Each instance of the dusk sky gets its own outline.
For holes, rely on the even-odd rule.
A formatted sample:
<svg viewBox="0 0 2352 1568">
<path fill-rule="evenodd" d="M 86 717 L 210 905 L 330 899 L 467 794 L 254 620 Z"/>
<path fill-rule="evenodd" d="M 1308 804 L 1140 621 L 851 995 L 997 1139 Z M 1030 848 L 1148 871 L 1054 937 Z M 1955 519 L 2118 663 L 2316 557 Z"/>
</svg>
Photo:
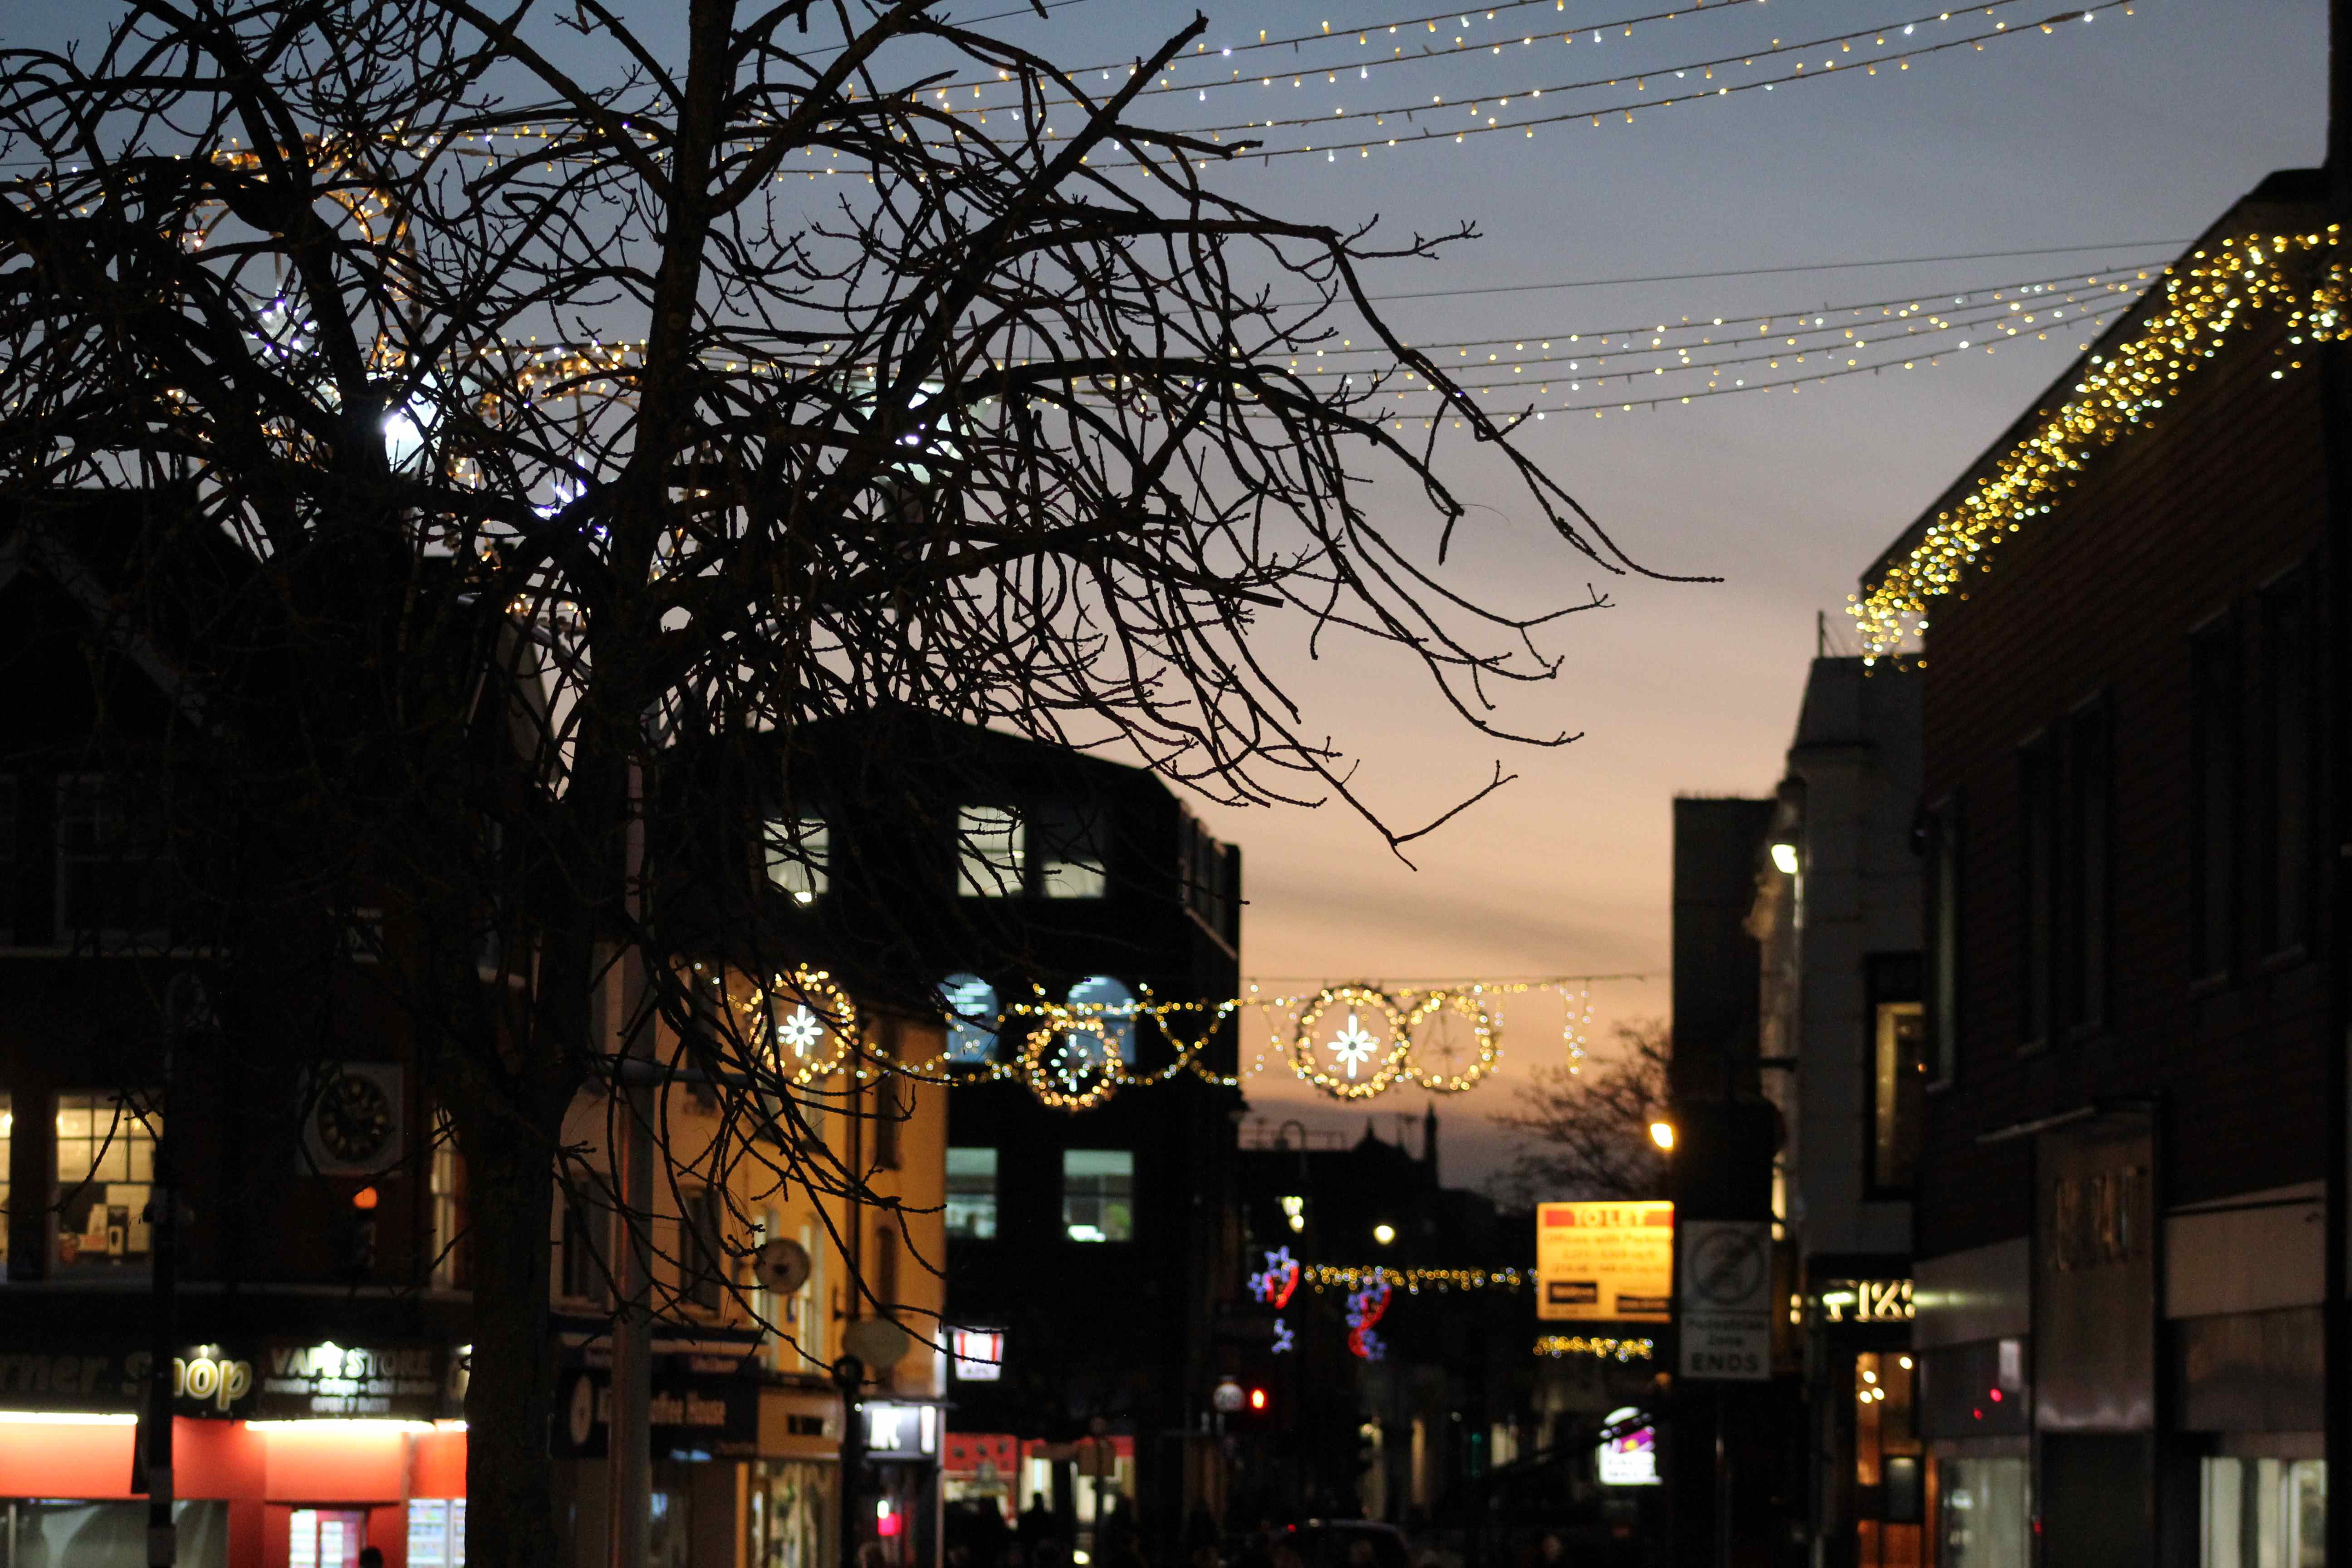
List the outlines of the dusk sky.
<svg viewBox="0 0 2352 1568">
<path fill-rule="evenodd" d="M 1384 293 L 1481 290 L 1391 301 L 1391 321 L 1410 341 L 1565 338 L 1636 323 L 1727 321 L 1903 297 L 1971 299 L 2031 279 L 2113 279 L 2165 260 L 2272 169 L 2317 163 L 2325 136 L 2325 8 L 2319 0 L 2141 0 L 2063 15 L 2019 0 L 1948 15 L 1900 0 L 1726 0 L 1623 27 L 1653 8 L 1622 0 L 1565 0 L 1423 17 L 1417 3 L 1264 0 L 1208 9 L 1200 79 L 1289 68 L 1299 79 L 1153 100 L 1157 122 L 1187 128 L 1442 100 L 1508 121 L 1531 109 L 1641 102 L 1714 79 L 1674 68 L 1871 29 L 1819 51 L 1849 68 L 1790 82 L 1790 63 L 1725 69 L 1722 83 L 1778 81 L 1707 102 L 1394 149 L 1242 163 L 1210 178 L 1265 211 L 1351 227 L 1378 217 L 1377 243 L 1475 223 L 1482 235 L 1434 261 L 1384 263 L 1370 279 Z M 1255 648 L 1291 680 L 1307 724 L 1361 759 L 1360 794 L 1393 824 L 1417 826 L 1485 784 L 1498 759 L 1517 781 L 1412 847 L 1410 869 L 1342 809 L 1203 810 L 1246 854 L 1245 973 L 1339 981 L 1640 973 L 1593 986 L 1597 1042 L 1620 1020 L 1665 1012 L 1670 801 L 1677 794 L 1759 794 L 1777 781 L 1821 611 L 1850 646 L 1842 610 L 1861 570 L 2065 366 L 2087 333 L 2068 326 L 1917 367 L 1597 418 L 1556 413 L 1520 439 L 1643 565 L 1709 584 L 1608 576 L 1551 538 L 1460 442 L 1469 517 L 1447 581 L 1474 600 L 1526 611 L 1573 603 L 1597 585 L 1613 606 L 1572 616 L 1545 634 L 1559 679 L 1509 693 L 1497 721 L 1531 733 L 1580 733 L 1563 748 L 1510 747 L 1470 731 L 1394 653 L 1340 644 L 1308 664 L 1297 626 L 1272 626 Z M 991 25 L 1072 65 L 1135 58 L 1192 18 L 1191 5 L 1087 0 Z M 1534 1064 L 1562 1059 L 1557 1009 L 1517 1008 L 1502 1073 L 1446 1108 L 1449 1178 L 1482 1180 L 1504 1155 L 1486 1121 Z M 1247 1082 L 1257 1111 L 1348 1129 L 1423 1109 L 1418 1090 L 1341 1107 L 1276 1070 Z M 2018 35 L 1865 75 L 1865 63 L 2000 20 Z M 1332 38 L 1218 66 L 1224 47 L 1323 29 Z M 75 27 L 74 13 L 16 13 L 7 27 L 17 38 Z M 1395 36 L 1443 57 L 1367 71 L 1403 20 Z M 630 7 L 653 40 L 677 29 L 671 7 Z M 1004 17 L 1005 0 L 961 0 L 950 15 Z M 1562 95 L 1560 85 L 1609 78 L 1618 84 Z"/>
<path fill-rule="evenodd" d="M 1362 755 L 1365 795 L 1397 822 L 1418 824 L 1484 783 L 1498 756 L 1518 782 L 1414 847 L 1412 870 L 1339 809 L 1206 813 L 1247 855 L 1246 972 L 1332 979 L 1643 973 L 1593 988 L 1599 1040 L 1614 1020 L 1665 1012 L 1670 803 L 1675 793 L 1761 794 L 1778 780 L 1821 610 L 1850 647 L 1841 611 L 1861 571 L 2069 362 L 2084 335 L 2071 329 L 1916 369 L 1602 418 L 1551 416 L 1526 442 L 1638 560 L 1660 571 L 1721 577 L 1706 586 L 1605 577 L 1544 538 L 1499 488 L 1455 583 L 1475 595 L 1526 608 L 1605 588 L 1616 607 L 1569 617 L 1547 645 L 1566 658 L 1557 682 L 1517 691 L 1503 715 L 1529 731 L 1581 731 L 1562 749 L 1506 748 L 1469 731 L 1396 660 L 1350 651 L 1295 670 L 1313 723 Z M 1393 301 L 1393 319 L 1409 338 L 1537 337 L 1992 286 L 2167 258 L 2273 168 L 2316 163 L 2325 136 L 2325 11 L 2318 0 L 2149 0 L 1989 47 L 1635 116 L 1325 162 L 1322 155 L 1227 172 L 1221 188 L 1292 215 L 1408 234 L 1474 221 L 1485 236 L 1436 263 L 1393 264 L 1377 280 L 1388 291 L 1477 288 L 2081 246 L 2060 254 Z M 1770 0 L 1767 5 L 1710 6 L 1604 41 L 1517 45 L 1554 7 L 1449 18 L 1444 36 L 1511 43 L 1393 73 L 1449 101 L 1618 71 L 1633 72 L 1868 27 L 1937 15 L 1894 0 Z M 1486 1121 L 1532 1064 L 1561 1058 L 1555 1020 L 1523 1011 L 1500 1076 L 1445 1108 L 1448 1179 L 1480 1180 L 1504 1153 Z M 1085 4 L 1024 30 L 1068 41 L 1062 58 L 1115 59 L 1150 46 L 1145 14 L 1176 24 L 1191 8 Z M 1389 13 L 1270 1 L 1235 10 L 1210 7 L 1208 43 L 1360 24 Z M 1277 1072 L 1249 1080 L 1256 1110 L 1360 1131 L 1367 1111 L 1420 1113 L 1419 1091 L 1343 1108 Z M 1378 85 L 1342 78 L 1232 94 L 1245 115 L 1328 113 Z M 1637 15 L 1646 7 L 1570 0 L 1570 22 Z M 1345 44 L 1299 59 L 1355 59 Z"/>
</svg>

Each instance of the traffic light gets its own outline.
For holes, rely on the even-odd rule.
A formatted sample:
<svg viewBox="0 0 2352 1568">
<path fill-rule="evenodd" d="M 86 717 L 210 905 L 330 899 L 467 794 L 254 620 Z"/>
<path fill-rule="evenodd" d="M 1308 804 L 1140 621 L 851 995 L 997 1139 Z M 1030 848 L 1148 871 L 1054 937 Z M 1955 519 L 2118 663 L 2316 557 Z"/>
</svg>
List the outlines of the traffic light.
<svg viewBox="0 0 2352 1568">
<path fill-rule="evenodd" d="M 1269 1393 L 1264 1386 L 1252 1386 L 1246 1391 L 1245 1403 L 1247 1409 L 1254 1413 L 1262 1414 L 1267 1410 L 1269 1404 Z"/>
<path fill-rule="evenodd" d="M 367 1184 L 352 1194 L 344 1219 L 342 1262 L 345 1274 L 354 1279 L 363 1279 L 373 1273 L 377 1238 L 376 1213 L 381 1196 L 376 1187 Z"/>
</svg>

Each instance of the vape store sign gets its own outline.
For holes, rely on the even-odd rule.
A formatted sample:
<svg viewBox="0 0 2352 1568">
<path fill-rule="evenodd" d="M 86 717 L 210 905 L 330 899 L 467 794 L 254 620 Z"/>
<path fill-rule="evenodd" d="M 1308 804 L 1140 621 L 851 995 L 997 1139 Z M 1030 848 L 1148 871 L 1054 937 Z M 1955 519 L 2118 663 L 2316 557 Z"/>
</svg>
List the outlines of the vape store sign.
<svg viewBox="0 0 2352 1568">
<path fill-rule="evenodd" d="M 264 1418 L 343 1417 L 358 1416 L 430 1420 L 441 1415 L 444 1351 L 437 1345 L 342 1345 L 328 1342 L 310 1345 L 273 1344 L 267 1349 L 255 1414 Z"/>
</svg>

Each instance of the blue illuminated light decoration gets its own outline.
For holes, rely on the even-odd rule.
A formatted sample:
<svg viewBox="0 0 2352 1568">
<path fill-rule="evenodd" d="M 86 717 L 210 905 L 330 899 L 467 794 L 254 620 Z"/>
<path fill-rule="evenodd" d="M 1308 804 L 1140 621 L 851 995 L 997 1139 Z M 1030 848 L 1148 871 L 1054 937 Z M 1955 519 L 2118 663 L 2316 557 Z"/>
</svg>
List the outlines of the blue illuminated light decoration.
<svg viewBox="0 0 2352 1568">
<path fill-rule="evenodd" d="M 1265 1268 L 1247 1279 L 1247 1287 L 1257 1300 L 1272 1306 L 1278 1311 L 1286 1307 L 1299 1282 L 1302 1270 L 1286 1247 L 1265 1252 Z"/>
<path fill-rule="evenodd" d="M 1384 1360 L 1386 1344 L 1372 1329 L 1387 1310 L 1391 1293 L 1390 1286 L 1382 1281 L 1350 1294 L 1348 1304 L 1349 1346 L 1353 1353 L 1370 1362 Z"/>
<path fill-rule="evenodd" d="M 1295 1345 L 1295 1334 L 1283 1319 L 1278 1317 L 1275 1320 L 1272 1352 L 1277 1354 L 1287 1352 L 1293 1350 Z"/>
<path fill-rule="evenodd" d="M 949 975 L 940 985 L 940 995 L 948 1016 L 947 1060 L 960 1064 L 986 1064 L 996 1059 L 998 1039 L 995 1026 L 1000 1008 L 995 990 L 987 981 L 968 973 Z"/>
</svg>

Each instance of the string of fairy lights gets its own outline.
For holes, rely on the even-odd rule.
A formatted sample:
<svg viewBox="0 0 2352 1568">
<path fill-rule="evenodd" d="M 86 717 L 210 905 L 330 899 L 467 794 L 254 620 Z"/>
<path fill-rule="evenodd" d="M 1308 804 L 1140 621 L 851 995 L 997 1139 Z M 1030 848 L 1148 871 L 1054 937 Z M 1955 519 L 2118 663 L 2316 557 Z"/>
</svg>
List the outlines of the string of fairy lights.
<svg viewBox="0 0 2352 1568">
<path fill-rule="evenodd" d="M 1252 984 L 1243 995 L 1217 1000 L 1097 1002 L 1055 1001 L 1044 994 L 982 1017 L 955 1015 L 964 1036 L 929 1058 L 899 1059 L 866 1048 L 856 1002 L 824 971 L 803 968 L 750 987 L 698 964 L 703 986 L 734 1008 L 738 1030 L 777 1079 L 805 1087 L 843 1077 L 863 1083 L 895 1076 L 943 1086 L 1013 1080 L 1025 1085 L 1042 1104 L 1073 1113 L 1100 1106 L 1124 1089 L 1166 1084 L 1185 1073 L 1217 1087 L 1239 1088 L 1244 1079 L 1283 1069 L 1335 1100 L 1356 1102 L 1408 1084 L 1439 1095 L 1467 1092 L 1492 1072 L 1502 1058 L 1503 1014 L 1513 1004 L 1539 994 L 1557 1000 L 1562 1059 L 1572 1075 L 1584 1062 L 1592 1006 L 1589 985 L 1596 976 L 1536 980 L 1475 980 L 1401 987 L 1354 982 L 1291 994 Z M 1219 1073 L 1204 1060 L 1213 1039 L 1230 1017 L 1258 1044 L 1236 1073 Z M 1167 1060 L 1149 1069 L 1139 1066 L 1141 1026 L 1149 1023 L 1169 1047 Z"/>
<path fill-rule="evenodd" d="M 1928 626 L 1929 600 L 1961 590 L 1969 571 L 1985 569 L 2000 542 L 2053 511 L 2093 453 L 2149 423 L 2229 339 L 2267 313 L 2281 325 L 2274 380 L 2305 368 L 2303 349 L 2343 337 L 2347 268 L 2329 254 L 2339 245 L 2338 225 L 2311 233 L 2232 236 L 2166 269 L 2147 313 L 2122 342 L 2088 358 L 2064 401 L 2042 412 L 2028 432 L 1996 458 L 1965 495 L 1927 521 L 1917 541 L 1897 556 L 1848 606 L 1859 628 L 1866 661 L 1890 655 Z"/>
</svg>

